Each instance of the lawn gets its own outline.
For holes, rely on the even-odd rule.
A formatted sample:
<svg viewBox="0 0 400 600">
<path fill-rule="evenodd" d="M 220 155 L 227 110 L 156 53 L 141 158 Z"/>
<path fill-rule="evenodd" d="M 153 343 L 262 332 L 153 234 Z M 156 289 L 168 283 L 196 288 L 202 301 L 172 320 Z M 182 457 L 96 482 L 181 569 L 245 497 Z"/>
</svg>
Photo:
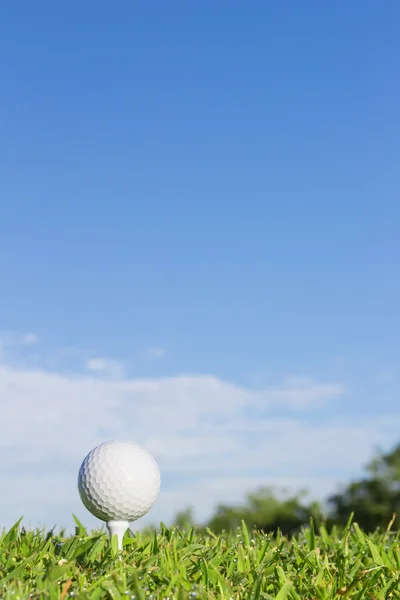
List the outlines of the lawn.
<svg viewBox="0 0 400 600">
<path fill-rule="evenodd" d="M 105 531 L 87 532 L 78 521 L 75 535 L 66 537 L 52 532 L 25 531 L 19 523 L 1 536 L 0 583 L 0 597 L 6 599 L 94 599 L 98 598 L 142 600 L 153 599 L 273 599 L 277 600 L 336 599 L 400 599 L 400 535 L 390 530 L 367 537 L 355 523 L 350 523 L 343 532 L 321 530 L 316 536 L 312 525 L 290 540 L 280 535 L 265 534 L 248 531 L 245 525 L 233 533 L 220 535 L 194 529 L 187 531 L 161 526 L 157 533 L 126 534 L 122 555 L 118 554 L 115 538 L 111 545 Z"/>
</svg>

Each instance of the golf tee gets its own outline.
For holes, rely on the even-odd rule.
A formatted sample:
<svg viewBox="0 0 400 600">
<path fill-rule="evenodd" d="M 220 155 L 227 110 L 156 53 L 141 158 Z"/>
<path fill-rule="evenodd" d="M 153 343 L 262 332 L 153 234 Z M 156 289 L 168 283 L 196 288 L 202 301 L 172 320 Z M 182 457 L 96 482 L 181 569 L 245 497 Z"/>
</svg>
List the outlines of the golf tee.
<svg viewBox="0 0 400 600">
<path fill-rule="evenodd" d="M 117 535 L 118 543 L 118 550 L 122 552 L 123 544 L 123 537 L 129 526 L 129 522 L 122 520 L 111 520 L 106 523 L 106 525 L 110 535 L 110 539 L 112 541 L 113 535 Z"/>
</svg>

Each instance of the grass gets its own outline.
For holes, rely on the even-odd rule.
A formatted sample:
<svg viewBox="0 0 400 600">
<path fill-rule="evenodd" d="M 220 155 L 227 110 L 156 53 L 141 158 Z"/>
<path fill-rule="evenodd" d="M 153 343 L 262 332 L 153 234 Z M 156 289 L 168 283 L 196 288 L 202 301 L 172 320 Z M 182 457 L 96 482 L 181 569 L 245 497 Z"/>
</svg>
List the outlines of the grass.
<svg viewBox="0 0 400 600">
<path fill-rule="evenodd" d="M 357 525 L 350 522 L 343 532 L 321 530 L 317 536 L 312 525 L 290 540 L 280 535 L 268 535 L 248 531 L 244 523 L 238 532 L 218 536 L 211 532 L 194 529 L 187 531 L 161 526 L 160 532 L 131 534 L 125 536 L 123 553 L 119 557 L 115 538 L 111 545 L 106 533 L 99 531 L 88 533 L 78 521 L 75 535 L 69 537 L 38 531 L 24 531 L 19 522 L 0 537 L 0 598 L 5 599 L 90 599 L 107 598 L 113 600 L 128 598 L 132 600 L 171 599 L 183 600 L 244 599 L 306 600 L 345 599 L 400 599 L 400 535 L 388 531 L 367 537 Z"/>
</svg>

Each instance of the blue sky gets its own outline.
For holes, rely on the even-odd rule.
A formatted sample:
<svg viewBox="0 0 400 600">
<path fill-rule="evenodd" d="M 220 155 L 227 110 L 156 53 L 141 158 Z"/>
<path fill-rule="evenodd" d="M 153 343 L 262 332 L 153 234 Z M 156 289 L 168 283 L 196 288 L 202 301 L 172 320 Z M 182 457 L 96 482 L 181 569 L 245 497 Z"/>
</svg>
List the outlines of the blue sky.
<svg viewBox="0 0 400 600">
<path fill-rule="evenodd" d="M 324 428 L 333 423 L 330 468 L 306 458 L 304 480 L 321 496 L 335 481 L 357 473 L 377 444 L 388 445 L 398 440 L 399 406 L 399 203 L 400 97 L 398 20 L 400 11 L 398 2 L 291 2 L 122 2 L 114 7 L 105 2 L 15 2 L 3 7 L 0 25 L 0 76 L 4 86 L 0 99 L 0 328 L 3 340 L 1 401 L 9 418 L 1 427 L 9 430 L 26 412 L 32 430 L 23 442 L 13 437 L 16 453 L 14 494 L 18 496 L 18 473 L 46 472 L 50 483 L 56 475 L 43 456 L 55 452 L 51 442 L 29 462 L 43 423 L 35 422 L 38 398 L 46 398 L 54 413 L 55 440 L 75 435 L 67 393 L 86 399 L 85 385 L 90 387 L 88 406 L 99 406 L 98 417 L 92 424 L 88 415 L 73 456 L 61 452 L 59 459 L 71 478 L 79 458 L 106 435 L 138 437 L 160 455 L 168 499 L 153 514 L 167 517 L 182 501 L 195 502 L 199 488 L 181 494 L 182 485 L 210 486 L 207 498 L 218 501 L 225 463 L 212 473 L 213 458 L 191 454 L 181 440 L 211 423 L 196 447 L 208 444 L 227 459 L 235 453 L 231 402 L 251 426 L 241 434 L 248 461 L 229 476 L 231 498 L 260 481 L 275 481 L 270 472 L 256 468 L 258 480 L 244 476 L 254 471 L 251 444 L 254 421 L 263 416 L 265 438 L 273 421 L 277 440 L 286 426 L 311 428 L 317 445 L 328 435 Z M 175 417 L 186 414 L 180 402 L 203 407 L 187 416 L 187 432 L 170 424 L 170 437 L 149 422 L 138 408 L 149 386 L 156 388 L 164 419 L 167 404 Z M 353 463 L 335 457 L 335 435 L 349 427 L 349 453 L 354 447 L 354 427 L 363 439 Z M 45 509 L 38 484 L 37 509 L 29 518 L 69 518 L 74 500 Z M 131 398 L 130 411 L 115 410 L 133 423 L 132 434 L 118 418 L 111 427 L 104 421 L 126 394 Z M 276 468 L 289 480 L 298 469 L 276 451 Z M 301 408 L 290 400 L 294 387 L 301 396 Z M 193 475 L 190 465 L 203 460 L 201 474 Z M 224 438 L 216 424 L 225 422 L 231 433 Z M 308 430 L 292 440 L 314 440 Z M 319 487 L 317 477 L 331 477 Z M 16 505 L 1 510 L 11 516 Z M 214 398 L 209 406 L 201 394 Z"/>
</svg>

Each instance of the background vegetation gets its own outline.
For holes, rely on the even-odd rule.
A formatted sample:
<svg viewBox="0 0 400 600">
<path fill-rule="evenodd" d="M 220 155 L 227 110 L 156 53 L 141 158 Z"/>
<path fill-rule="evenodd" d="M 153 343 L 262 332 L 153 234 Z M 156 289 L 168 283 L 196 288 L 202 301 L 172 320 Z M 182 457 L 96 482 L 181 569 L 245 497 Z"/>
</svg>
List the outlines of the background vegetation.
<svg viewBox="0 0 400 600">
<path fill-rule="evenodd" d="M 388 453 L 380 453 L 367 465 L 365 477 L 357 481 L 353 481 L 329 498 L 326 508 L 315 502 L 308 503 L 306 492 L 284 498 L 280 497 L 270 488 L 263 488 L 249 495 L 244 505 L 234 506 L 220 505 L 206 526 L 216 532 L 234 530 L 243 520 L 248 527 L 267 532 L 279 530 L 289 536 L 300 531 L 301 527 L 307 525 L 312 516 L 317 530 L 323 522 L 329 529 L 334 525 L 345 526 L 352 512 L 363 531 L 372 532 L 378 528 L 385 529 L 395 513 L 400 513 L 400 444 Z M 193 510 L 189 508 L 176 515 L 175 524 L 186 529 L 194 524 Z"/>
</svg>

